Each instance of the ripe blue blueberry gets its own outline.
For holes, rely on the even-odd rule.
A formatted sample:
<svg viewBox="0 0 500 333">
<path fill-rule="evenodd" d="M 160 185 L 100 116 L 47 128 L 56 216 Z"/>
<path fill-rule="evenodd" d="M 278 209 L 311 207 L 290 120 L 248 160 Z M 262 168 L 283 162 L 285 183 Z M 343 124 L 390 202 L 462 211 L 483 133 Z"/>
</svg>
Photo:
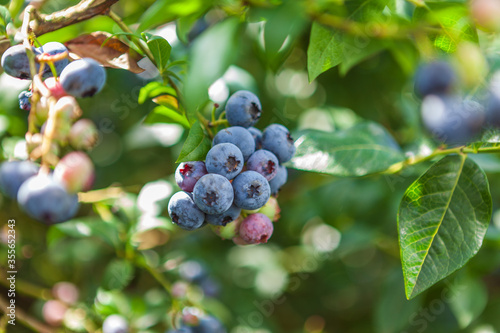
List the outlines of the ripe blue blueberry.
<svg viewBox="0 0 500 333">
<path fill-rule="evenodd" d="M 464 101 L 457 97 L 453 96 L 445 96 L 429 95 L 423 100 L 421 110 L 423 123 L 429 132 L 438 140 L 453 145 L 458 145 L 465 144 L 473 140 L 480 130 L 485 120 L 486 115 L 483 108 L 479 103 L 468 100 Z"/>
<path fill-rule="evenodd" d="M 2 163 L 0 167 L 0 190 L 6 195 L 11 198 L 17 198 L 18 191 L 22 184 L 29 178 L 37 174 L 39 169 L 39 167 L 30 161 L 11 161 Z"/>
<path fill-rule="evenodd" d="M 251 134 L 254 139 L 255 143 L 255 149 L 257 150 L 262 148 L 262 131 L 254 127 L 249 127 L 248 130 Z"/>
<path fill-rule="evenodd" d="M 79 208 L 78 197 L 76 194 L 69 194 L 63 185 L 55 180 L 51 175 L 37 175 L 30 178 L 23 183 L 19 189 L 17 198 L 20 208 L 33 218 L 47 224 L 52 224 L 67 221 L 75 216 Z"/>
<path fill-rule="evenodd" d="M 127 321 L 123 316 L 114 314 L 109 316 L 104 320 L 102 330 L 103 333 L 125 333 L 129 332 L 129 329 Z"/>
<path fill-rule="evenodd" d="M 220 214 L 228 210 L 233 203 L 234 195 L 231 184 L 226 177 L 216 174 L 207 174 L 199 179 L 194 188 L 193 193 L 194 201 L 199 208 L 201 210 L 207 214 Z"/>
<path fill-rule="evenodd" d="M 32 95 L 32 92 L 30 91 L 23 91 L 18 95 L 19 105 L 20 109 L 27 111 L 30 111 L 31 109 L 31 103 L 30 99 Z"/>
<path fill-rule="evenodd" d="M 184 191 L 188 192 L 192 192 L 196 183 L 200 178 L 208 173 L 204 162 L 198 161 L 193 161 L 189 162 L 184 162 L 179 165 L 176 170 L 175 174 L 175 178 L 176 182 L 180 188 Z"/>
<path fill-rule="evenodd" d="M 289 130 L 285 126 L 278 124 L 270 124 L 264 131 L 262 139 L 262 148 L 271 151 L 277 157 L 280 163 L 284 163 L 288 161 L 292 158 L 295 153 L 296 149 L 294 145 L 294 141 L 290 134 Z"/>
<path fill-rule="evenodd" d="M 102 90 L 106 80 L 106 72 L 102 66 L 95 60 L 88 58 L 84 58 L 72 62 L 65 67 L 60 76 L 60 81 L 63 88 L 67 93 L 75 97 L 90 97 Z"/>
<path fill-rule="evenodd" d="M 287 181 L 288 174 L 287 169 L 285 166 L 279 166 L 276 176 L 271 180 L 269 182 L 270 187 L 272 196 L 273 195 L 277 195 L 277 194 L 280 189 Z"/>
<path fill-rule="evenodd" d="M 168 213 L 171 218 L 173 222 L 183 229 L 188 230 L 194 230 L 200 228 L 204 223 L 205 218 L 205 214 L 196 206 L 190 194 L 186 192 L 181 191 L 174 194 L 171 198 L 168 204 Z"/>
<path fill-rule="evenodd" d="M 262 107 L 259 99 L 256 95 L 249 91 L 241 90 L 234 93 L 228 100 L 225 108 L 227 120 L 231 126 L 241 126 L 247 128 L 252 126 L 258 121 L 261 116 L 262 111 Z"/>
<path fill-rule="evenodd" d="M 275 177 L 277 173 L 279 165 L 278 159 L 274 154 L 267 150 L 261 149 L 252 154 L 249 159 L 247 163 L 247 169 L 257 172 L 263 176 L 269 181 Z"/>
<path fill-rule="evenodd" d="M 236 177 L 233 181 L 232 185 L 234 189 L 234 202 L 237 207 L 247 210 L 253 210 L 258 209 L 265 205 L 270 196 L 270 187 L 268 181 L 260 174 L 254 171 L 245 171 Z"/>
<path fill-rule="evenodd" d="M 214 317 L 212 316 L 204 316 L 199 319 L 199 325 L 197 326 L 191 327 L 193 333 L 226 333 L 226 331 L 224 327 L 220 321 Z"/>
<path fill-rule="evenodd" d="M 30 69 L 29 60 L 27 55 L 25 46 L 21 44 L 22 45 L 15 45 L 7 49 L 2 56 L 1 61 L 1 65 L 4 70 L 6 74 L 21 79 L 31 79 L 31 74 Z M 36 55 L 40 54 L 37 48 L 32 50 Z M 37 65 L 37 70 L 39 70 L 39 65 Z"/>
<path fill-rule="evenodd" d="M 488 124 L 496 127 L 500 127 L 500 71 L 497 71 L 493 76 L 490 83 L 489 92 L 486 109 L 487 119 Z"/>
<path fill-rule="evenodd" d="M 242 170 L 244 165 L 244 159 L 240 149 L 233 144 L 229 143 L 221 143 L 212 147 L 207 154 L 205 164 L 206 162 L 206 168 L 209 173 L 214 173 L 222 175 L 230 180 L 237 176 Z"/>
<path fill-rule="evenodd" d="M 68 50 L 64 44 L 57 42 L 50 42 L 45 44 L 41 47 L 37 49 L 37 53 L 42 54 L 53 56 L 59 54 L 61 54 L 68 51 Z M 54 62 L 54 66 L 58 75 L 60 75 L 65 67 L 69 64 L 69 58 L 65 58 L 58 61 Z M 46 65 L 43 76 L 44 78 L 51 77 L 52 73 L 50 67 Z"/>
<path fill-rule="evenodd" d="M 210 225 L 224 226 L 238 218 L 241 212 L 241 208 L 238 207 L 233 204 L 228 210 L 220 214 L 211 215 L 209 214 L 206 215 L 206 220 Z"/>
<path fill-rule="evenodd" d="M 234 127 L 229 127 L 218 132 L 215 136 L 213 140 L 213 144 L 214 146 L 221 143 L 231 143 L 238 147 L 243 155 L 244 160 L 247 161 L 250 156 L 254 153 L 255 149 L 255 141 L 252 136 L 250 132 L 245 128 L 238 126 L 232 126 Z"/>
<path fill-rule="evenodd" d="M 433 94 L 445 94 L 450 92 L 457 78 L 455 73 L 451 66 L 447 62 L 441 61 L 435 61 L 421 66 L 417 71 L 415 77 L 415 90 L 416 94 L 422 97 Z"/>
</svg>

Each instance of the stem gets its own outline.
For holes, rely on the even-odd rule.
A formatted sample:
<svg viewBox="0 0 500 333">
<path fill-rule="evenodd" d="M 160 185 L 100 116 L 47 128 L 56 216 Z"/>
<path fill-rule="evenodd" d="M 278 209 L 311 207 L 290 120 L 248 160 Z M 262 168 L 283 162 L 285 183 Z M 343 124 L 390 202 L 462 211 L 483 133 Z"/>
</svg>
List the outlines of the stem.
<svg viewBox="0 0 500 333">
<path fill-rule="evenodd" d="M 210 121 L 205 118 L 204 117 L 199 111 L 197 114 L 200 123 L 205 129 L 211 140 L 212 139 L 214 138 L 214 135 L 211 129 Z"/>
<path fill-rule="evenodd" d="M 148 271 L 153 278 L 161 285 L 171 299 L 174 300 L 173 296 L 172 295 L 172 288 L 171 284 L 162 274 L 152 267 L 151 267 L 146 263 L 144 258 L 143 257 L 139 257 L 134 261 L 137 266 L 143 268 Z"/>
<path fill-rule="evenodd" d="M 48 289 L 42 288 L 29 282 L 21 280 L 17 278 L 16 281 L 16 290 L 21 294 L 32 297 L 37 299 L 46 300 L 51 299 L 51 291 Z M 7 277 L 4 272 L 0 273 L 1 284 L 8 288 Z"/>
</svg>

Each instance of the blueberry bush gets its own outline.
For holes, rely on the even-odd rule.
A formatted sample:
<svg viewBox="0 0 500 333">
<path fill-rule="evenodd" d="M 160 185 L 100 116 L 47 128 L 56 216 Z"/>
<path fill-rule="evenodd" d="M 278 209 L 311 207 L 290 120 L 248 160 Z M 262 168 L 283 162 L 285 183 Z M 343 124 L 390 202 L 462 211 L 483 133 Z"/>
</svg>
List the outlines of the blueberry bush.
<svg viewBox="0 0 500 333">
<path fill-rule="evenodd" d="M 500 204 L 500 46 L 500 2 L 496 0 L 441 1 L 409 0 L 82 0 L 0 1 L 0 249 L 0 332 L 51 332 L 154 333 L 374 332 L 379 333 L 449 332 L 500 333 Z"/>
</svg>

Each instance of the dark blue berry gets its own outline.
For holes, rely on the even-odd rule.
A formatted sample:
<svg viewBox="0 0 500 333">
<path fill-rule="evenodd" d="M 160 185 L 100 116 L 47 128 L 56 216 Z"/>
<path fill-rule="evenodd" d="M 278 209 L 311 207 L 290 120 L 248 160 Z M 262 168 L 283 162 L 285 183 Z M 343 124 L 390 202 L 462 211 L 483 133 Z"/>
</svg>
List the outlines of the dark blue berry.
<svg viewBox="0 0 500 333">
<path fill-rule="evenodd" d="M 210 224 L 215 225 L 219 225 L 224 226 L 238 218 L 241 212 L 241 208 L 239 208 L 233 204 L 228 210 L 220 214 L 211 215 L 209 214 L 206 215 L 206 221 Z"/>
<path fill-rule="evenodd" d="M 205 215 L 195 204 L 193 200 L 191 195 L 186 192 L 181 191 L 174 194 L 171 198 L 168 204 L 168 212 L 173 222 L 183 229 L 188 230 L 194 230 L 200 228 L 203 224 L 205 219 Z"/>
<path fill-rule="evenodd" d="M 247 128 L 255 125 L 261 116 L 262 111 L 262 107 L 259 99 L 256 95 L 249 91 L 241 90 L 234 93 L 227 101 L 225 110 L 226 112 L 226 118 L 231 126 L 241 126 Z"/>
<path fill-rule="evenodd" d="M 271 180 L 269 182 L 270 187 L 272 196 L 273 195 L 277 195 L 277 194 L 280 189 L 287 181 L 288 174 L 287 169 L 285 166 L 279 166 L 276 176 Z"/>
<path fill-rule="evenodd" d="M 456 80 L 456 75 L 453 69 L 447 62 L 441 61 L 436 61 L 422 65 L 417 71 L 415 77 L 415 90 L 416 94 L 422 97 L 433 94 L 445 94 L 450 92 Z"/>
<path fill-rule="evenodd" d="M 227 331 L 219 320 L 212 316 L 206 316 L 199 319 L 199 325 L 197 326 L 192 327 L 192 329 L 193 333 L 226 333 Z"/>
<path fill-rule="evenodd" d="M 280 163 L 284 163 L 288 161 L 292 158 L 295 153 L 296 149 L 294 145 L 294 141 L 290 134 L 289 130 L 285 126 L 278 124 L 271 124 L 264 130 L 262 140 L 262 145 L 263 149 L 269 150 L 271 152 L 277 157 Z"/>
<path fill-rule="evenodd" d="M 20 109 L 27 111 L 30 111 L 31 109 L 31 103 L 30 99 L 32 96 L 32 92 L 30 91 L 23 91 L 18 95 L 19 105 Z"/>
<path fill-rule="evenodd" d="M 231 143 L 238 147 L 243 155 L 244 160 L 247 161 L 250 156 L 254 153 L 255 149 L 255 142 L 250 132 L 245 128 L 238 126 L 233 126 L 220 131 L 215 135 L 213 142 L 214 146 L 221 143 Z"/>
<path fill-rule="evenodd" d="M 270 196 L 270 187 L 268 181 L 260 174 L 254 171 L 245 171 L 236 177 L 233 181 L 232 185 L 234 189 L 234 202 L 237 207 L 247 210 L 254 210 L 260 208 L 266 204 Z"/>
<path fill-rule="evenodd" d="M 60 81 L 63 88 L 67 93 L 75 97 L 90 97 L 101 91 L 106 81 L 106 72 L 102 66 L 95 60 L 88 58 L 84 58 L 72 62 L 65 67 L 61 74 Z"/>
<path fill-rule="evenodd" d="M 261 149 L 262 147 L 262 131 L 254 127 L 249 127 L 248 130 L 251 134 L 254 139 L 255 143 L 256 150 Z"/>
<path fill-rule="evenodd" d="M 39 167 L 30 161 L 11 161 L 2 163 L 0 167 L 0 190 L 6 195 L 11 198 L 17 198 L 17 196 L 19 189 L 24 182 L 31 177 L 36 175 L 39 171 Z"/>
<path fill-rule="evenodd" d="M 199 208 L 201 210 L 207 214 L 220 214 L 228 210 L 233 203 L 234 195 L 231 184 L 226 177 L 216 174 L 207 174 L 198 180 L 194 188 L 193 193 L 194 201 Z"/>
<path fill-rule="evenodd" d="M 25 46 L 21 44 L 22 45 L 15 45 L 7 49 L 2 56 L 1 61 L 1 65 L 4 70 L 6 74 L 21 79 L 31 79 L 30 65 Z M 33 48 L 33 52 L 37 55 L 40 53 L 38 50 Z M 37 72 L 39 69 L 39 65 L 37 65 Z"/>
<path fill-rule="evenodd" d="M 57 42 L 50 42 L 45 44 L 41 47 L 37 49 L 37 53 L 42 54 L 51 55 L 51 56 L 63 53 L 69 51 L 64 44 Z M 65 67 L 69 64 L 69 58 L 65 58 L 58 61 L 54 62 L 54 66 L 58 75 L 60 75 Z M 45 78 L 53 76 L 49 65 L 47 64 L 44 70 L 43 78 Z"/>
<path fill-rule="evenodd" d="M 205 163 L 207 171 L 210 173 L 214 173 L 222 175 L 230 180 L 237 176 L 242 171 L 244 164 L 244 159 L 240 149 L 232 143 L 221 143 L 212 147 L 207 154 Z"/>
</svg>

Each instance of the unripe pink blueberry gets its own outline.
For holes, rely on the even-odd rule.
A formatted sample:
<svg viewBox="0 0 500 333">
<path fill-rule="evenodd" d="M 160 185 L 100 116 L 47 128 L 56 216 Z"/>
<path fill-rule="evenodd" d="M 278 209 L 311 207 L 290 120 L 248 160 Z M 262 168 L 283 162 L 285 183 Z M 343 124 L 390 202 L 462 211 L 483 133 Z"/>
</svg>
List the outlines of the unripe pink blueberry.
<svg viewBox="0 0 500 333">
<path fill-rule="evenodd" d="M 240 226 L 239 235 L 243 241 L 249 244 L 253 244 L 266 243 L 271 236 L 273 232 L 273 225 L 270 219 L 265 215 L 261 213 L 255 213 L 247 216 L 243 221 Z"/>
<path fill-rule="evenodd" d="M 97 142 L 99 134 L 96 126 L 91 120 L 87 119 L 80 119 L 72 125 L 69 134 L 68 138 L 70 143 L 72 147 L 78 150 L 89 150 L 93 148 Z"/>
<path fill-rule="evenodd" d="M 71 152 L 63 157 L 56 166 L 54 172 L 54 178 L 63 184 L 66 188 L 68 192 L 73 193 L 90 190 L 93 184 L 95 175 L 94 174 L 94 165 L 88 156 L 82 152 Z"/>
<path fill-rule="evenodd" d="M 59 119 L 75 119 L 81 115 L 81 110 L 75 98 L 71 96 L 65 96 L 60 98 L 57 102 L 54 107 L 56 110 Z"/>
<path fill-rule="evenodd" d="M 44 82 L 45 85 L 49 90 L 52 96 L 59 99 L 60 98 L 67 95 L 59 81 L 54 78 L 55 77 L 49 77 L 51 78 L 47 78 Z"/>
</svg>

